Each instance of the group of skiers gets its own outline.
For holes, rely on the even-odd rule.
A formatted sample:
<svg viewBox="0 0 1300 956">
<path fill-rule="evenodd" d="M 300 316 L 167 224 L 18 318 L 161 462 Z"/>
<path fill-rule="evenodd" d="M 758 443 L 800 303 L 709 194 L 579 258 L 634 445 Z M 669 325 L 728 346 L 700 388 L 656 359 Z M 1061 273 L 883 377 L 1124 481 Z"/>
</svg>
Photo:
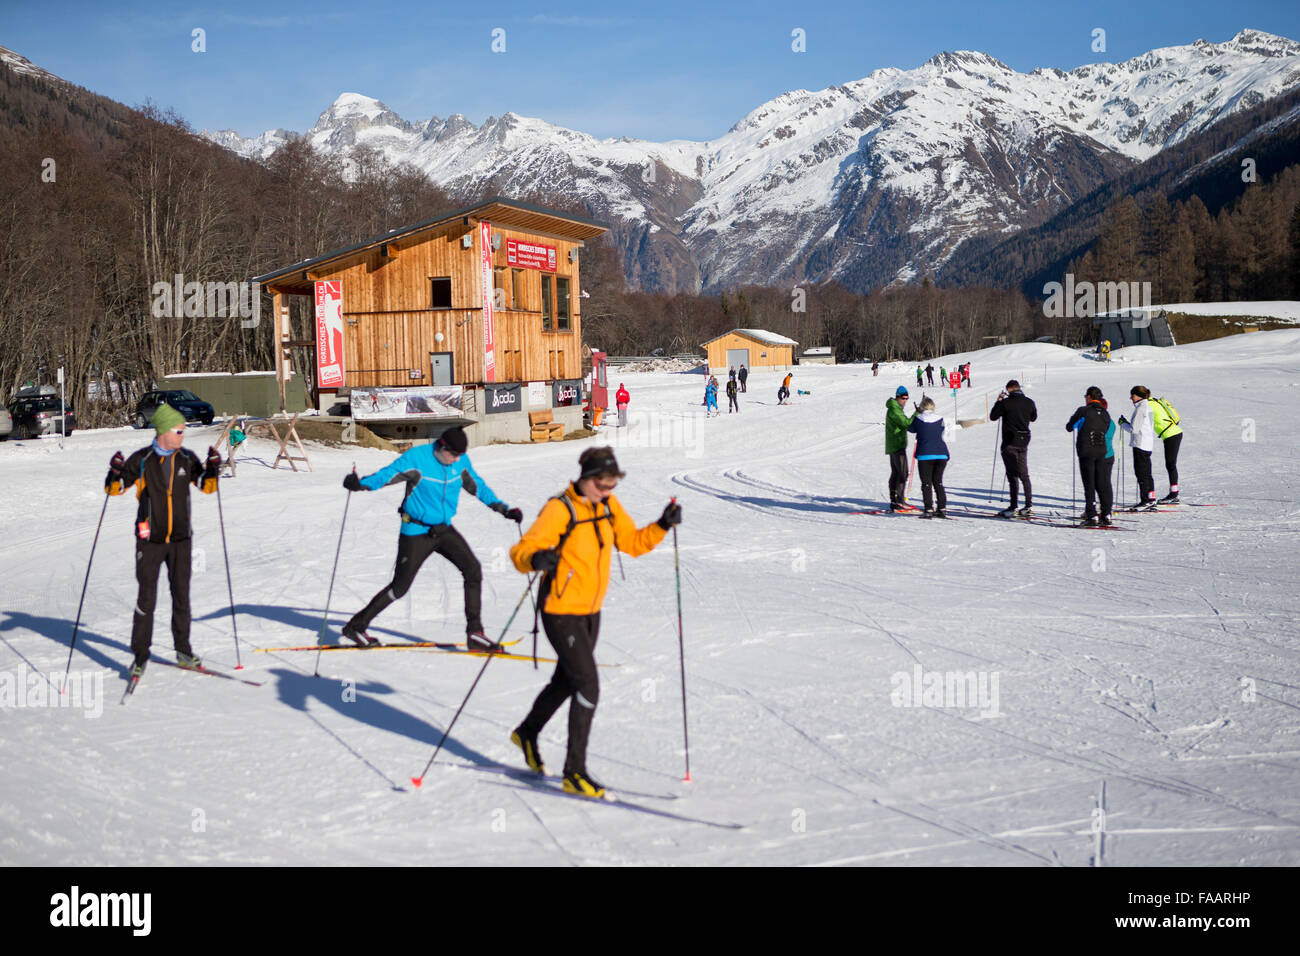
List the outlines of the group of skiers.
<svg viewBox="0 0 1300 956">
<path fill-rule="evenodd" d="M 543 506 L 538 517 L 509 552 L 518 571 L 541 578 L 538 604 L 542 627 L 558 658 L 555 672 L 511 737 L 531 769 L 545 773 L 536 738 L 556 710 L 569 701 L 569 736 L 562 787 L 568 792 L 590 797 L 604 796 L 604 789 L 586 770 L 586 748 L 599 691 L 594 652 L 614 548 L 635 557 L 653 550 L 682 518 L 681 506 L 672 500 L 656 521 L 638 528 L 612 493 L 623 475 L 611 447 L 585 449 L 578 459 L 579 476 Z M 360 647 L 379 644 L 366 629 L 379 614 L 408 591 L 426 558 L 437 552 L 462 572 L 467 649 L 498 653 L 502 646 L 486 636 L 481 615 L 481 566 L 470 545 L 452 524 L 463 489 L 506 519 L 522 525 L 523 510 L 505 504 L 474 469 L 467 454 L 468 439 L 462 427 L 452 427 L 430 444 L 417 445 L 371 475 L 346 474 L 342 483 L 347 492 L 376 491 L 393 484 L 404 484 L 396 564 L 392 580 L 344 624 L 342 634 Z M 190 484 L 199 485 L 204 494 L 216 491 L 223 460 L 213 447 L 203 462 L 183 445 L 186 426 L 182 414 L 163 404 L 150 420 L 157 434 L 151 445 L 126 458 L 118 451 L 110 462 L 104 490 L 112 497 L 134 486 L 138 500 L 135 527 L 138 594 L 133 616 L 131 680 L 139 680 L 149 660 L 158 573 L 165 563 L 171 588 L 173 645 L 181 668 L 203 668 L 190 646 Z"/>
<path fill-rule="evenodd" d="M 1121 416 L 1113 421 L 1100 388 L 1092 386 L 1085 391 L 1084 402 L 1066 422 L 1065 430 L 1076 432 L 1075 445 L 1085 504 L 1081 525 L 1089 527 L 1111 527 L 1114 505 L 1111 479 L 1114 463 L 1114 438 L 1117 424 L 1133 449 L 1133 467 L 1139 490 L 1139 500 L 1127 509 L 1133 512 L 1179 502 L 1178 454 L 1183 434 L 1178 413 L 1165 398 L 1152 398 L 1149 388 L 1135 384 L 1129 394 L 1134 407 L 1132 422 Z M 889 511 L 915 510 L 906 503 L 908 432 L 917 435 L 914 457 L 923 490 L 923 517 L 947 517 L 943 473 L 950 453 L 943 439 L 944 420 L 935 413 L 933 400 L 925 396 L 910 417 L 904 409 L 910 393 L 903 385 L 886 401 L 885 450 L 890 460 Z M 1015 379 L 1009 380 L 988 414 L 990 421 L 1000 422 L 1000 452 L 1010 489 L 1010 504 L 997 515 L 1004 518 L 1033 517 L 1033 495 L 1028 464 L 1031 423 L 1037 420 L 1037 407 Z M 1158 437 L 1162 441 L 1170 492 L 1156 500 L 1150 460 Z M 1023 484 L 1024 504 L 1019 505 L 1019 491 Z"/>
<path fill-rule="evenodd" d="M 934 366 L 930 362 L 923 368 L 918 364 L 916 371 L 917 388 L 935 385 Z M 965 363 L 956 368 L 959 375 L 958 386 L 970 387 L 970 363 Z M 941 366 L 939 370 L 939 383 L 941 387 L 949 385 L 947 369 Z M 878 375 L 879 363 L 872 363 L 873 375 Z M 923 382 L 923 372 L 925 377 Z"/>
</svg>

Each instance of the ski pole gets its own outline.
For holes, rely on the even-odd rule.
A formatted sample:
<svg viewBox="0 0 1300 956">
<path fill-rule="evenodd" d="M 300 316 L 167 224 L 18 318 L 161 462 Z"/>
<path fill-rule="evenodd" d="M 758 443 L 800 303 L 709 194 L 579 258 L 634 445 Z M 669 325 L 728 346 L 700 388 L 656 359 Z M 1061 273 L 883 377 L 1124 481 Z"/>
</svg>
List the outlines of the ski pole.
<svg viewBox="0 0 1300 956">
<path fill-rule="evenodd" d="M 217 494 L 219 517 L 228 588 L 232 621 L 232 630 L 235 644 L 237 661 L 235 670 L 242 669 L 242 664 L 238 640 L 236 612 L 233 597 L 233 591 L 224 524 L 224 519 L 220 487 L 220 476 L 217 480 Z"/>
<path fill-rule="evenodd" d="M 95 535 L 93 541 L 82 591 L 75 622 L 74 629 L 70 645 L 68 662 L 65 668 L 65 676 L 60 689 L 60 694 L 65 693 L 70 670 L 70 666 L 76 642 L 83 605 L 88 583 L 89 576 L 98 539 L 106 511 L 109 495 L 106 493 Z"/>
<path fill-rule="evenodd" d="M 686 693 L 686 683 L 684 663 L 684 641 L 681 596 L 679 551 L 677 528 L 674 524 L 673 529 L 674 553 L 674 563 L 679 631 L 679 657 L 681 673 L 683 721 L 684 749 L 686 770 L 684 780 L 690 783 L 689 756 L 689 746 Z M 675 496 L 671 502 L 677 502 Z"/>
<path fill-rule="evenodd" d="M 349 489 L 340 529 L 340 534 L 330 580 L 325 610 L 318 636 L 317 644 L 323 646 L 324 637 L 328 626 L 328 616 L 334 581 L 340 555 L 348 509 L 353 492 Z M 322 652 L 319 648 L 314 671 L 314 676 L 319 677 L 319 663 Z M 356 471 L 354 461 L 352 471 Z"/>
<path fill-rule="evenodd" d="M 417 788 L 421 787 L 425 776 L 432 765 L 460 715 L 495 654 L 489 653 L 483 664 L 452 719 L 444 732 L 427 764 L 420 775 L 410 778 L 413 785 Z M 502 632 L 498 642 L 505 636 L 524 602 L 524 598 L 532 594 L 532 588 L 536 574 L 530 575 L 524 592 L 520 597 Z"/>
</svg>

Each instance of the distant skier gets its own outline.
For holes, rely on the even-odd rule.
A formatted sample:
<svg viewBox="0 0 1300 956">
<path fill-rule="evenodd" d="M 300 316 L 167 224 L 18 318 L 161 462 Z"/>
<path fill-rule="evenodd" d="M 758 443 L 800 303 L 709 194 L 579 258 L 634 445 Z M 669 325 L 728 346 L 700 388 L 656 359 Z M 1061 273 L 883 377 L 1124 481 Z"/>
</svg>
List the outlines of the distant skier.
<svg viewBox="0 0 1300 956">
<path fill-rule="evenodd" d="M 731 366 L 729 370 L 729 381 L 735 381 L 737 377 L 737 372 L 735 367 Z"/>
<path fill-rule="evenodd" d="M 1138 488 L 1138 501 L 1128 510 L 1154 509 L 1156 505 L 1151 460 L 1155 438 L 1153 414 L 1150 402 L 1150 390 L 1140 385 L 1136 385 L 1131 389 L 1130 398 L 1134 405 L 1132 422 L 1121 416 L 1118 423 L 1126 434 L 1133 451 L 1133 466 Z"/>
<path fill-rule="evenodd" d="M 1180 428 L 1180 417 L 1172 405 L 1164 398 L 1151 399 L 1151 406 L 1155 436 L 1163 441 L 1165 465 L 1167 470 L 1170 490 L 1167 495 L 1159 499 L 1158 503 L 1172 504 L 1179 502 L 1179 477 L 1177 467 L 1178 455 L 1184 431 Z"/>
<path fill-rule="evenodd" d="M 924 387 L 922 367 L 918 364 L 916 371 L 916 383 L 919 390 Z"/>
<path fill-rule="evenodd" d="M 619 427 L 625 427 L 627 424 L 627 411 L 630 400 L 630 396 L 623 383 L 620 383 L 618 391 L 616 393 L 616 404 L 618 415 L 618 423 Z"/>
<path fill-rule="evenodd" d="M 559 660 L 548 685 L 540 692 L 527 716 L 511 735 L 531 770 L 545 774 L 537 737 L 560 706 L 569 700 L 568 739 L 562 786 L 566 792 L 600 798 L 605 788 L 588 773 L 586 760 L 589 735 L 600 693 L 594 652 L 601 621 L 601 606 L 609 583 L 611 554 L 615 548 L 634 557 L 651 552 L 682 519 L 681 506 L 670 501 L 657 521 L 639 529 L 612 492 L 623 475 L 610 447 L 586 449 L 579 458 L 580 475 L 564 492 L 548 500 L 533 524 L 509 553 L 520 573 L 543 572 L 540 590 L 540 614 L 545 633 Z"/>
<path fill-rule="evenodd" d="M 778 391 L 778 404 L 782 404 L 790 397 L 790 385 L 792 377 L 792 372 L 789 372 L 785 377 Z"/>
<path fill-rule="evenodd" d="M 878 377 L 879 371 L 879 361 L 874 361 L 872 365 L 872 369 L 873 377 Z"/>
<path fill-rule="evenodd" d="M 945 368 L 941 366 L 939 371 L 939 375 L 940 385 L 943 386 L 948 384 L 948 376 Z"/>
<path fill-rule="evenodd" d="M 130 672 L 132 678 L 140 677 L 149 661 L 158 578 L 162 564 L 166 564 L 172 600 L 171 628 L 178 665 L 187 669 L 202 666 L 190 645 L 191 610 L 190 605 L 191 553 L 190 484 L 198 485 L 204 494 L 215 493 L 222 460 L 217 450 L 210 446 L 205 463 L 182 445 L 187 426 L 183 414 L 163 403 L 150 419 L 157 435 L 151 445 L 124 459 L 120 450 L 112 456 L 104 488 L 111 497 L 121 495 L 130 485 L 137 488 L 135 571 L 138 588 L 130 640 L 134 659 Z"/>
<path fill-rule="evenodd" d="M 932 387 L 935 384 L 934 375 L 934 368 L 932 363 L 927 363 L 925 370 L 927 378 L 927 384 Z"/>
<path fill-rule="evenodd" d="M 908 398 L 908 390 L 903 386 L 899 386 L 894 396 L 887 400 L 885 419 L 885 452 L 889 456 L 890 466 L 889 491 L 890 495 L 890 511 L 905 510 L 904 496 L 908 473 L 907 459 L 908 429 L 917 415 L 908 416 L 903 408 Z"/>
<path fill-rule="evenodd" d="M 1001 421 L 1001 453 L 1010 489 L 1010 505 L 997 515 L 1003 518 L 1032 516 L 1032 490 L 1027 461 L 1027 451 L 1031 436 L 1029 425 L 1037 419 L 1036 406 L 1033 400 L 1024 395 L 1018 382 L 1014 379 L 1008 381 L 989 413 L 990 421 Z M 1024 484 L 1024 507 L 1017 510 L 1019 484 Z"/>
<path fill-rule="evenodd" d="M 743 393 L 747 391 L 746 385 L 748 376 L 748 371 L 745 365 L 742 364 L 739 369 L 737 377 L 740 385 L 740 391 Z"/>
<path fill-rule="evenodd" d="M 718 415 L 718 384 L 716 378 L 711 378 L 706 386 L 705 395 L 706 417 Z"/>
<path fill-rule="evenodd" d="M 1085 404 L 1077 409 L 1066 424 L 1066 431 L 1077 431 L 1076 446 L 1081 479 L 1085 498 L 1085 510 L 1082 524 L 1089 527 L 1110 526 L 1113 501 L 1110 470 L 1114 460 L 1111 444 L 1115 426 L 1107 410 L 1105 400 L 1099 387 L 1090 386 L 1085 393 Z M 1100 514 L 1094 504 L 1094 499 L 1099 499 Z"/>
<path fill-rule="evenodd" d="M 968 388 L 971 387 L 970 374 L 970 363 L 966 363 L 961 366 L 962 376 L 963 386 Z"/>
<path fill-rule="evenodd" d="M 402 481 L 407 485 L 399 510 L 401 523 L 394 578 L 342 627 L 343 635 L 361 647 L 380 643 L 365 632 L 376 616 L 407 593 L 423 563 L 432 553 L 440 554 L 456 566 L 463 576 L 467 645 L 472 650 L 499 651 L 500 645 L 486 638 L 481 618 L 481 566 L 464 537 L 452 526 L 462 488 L 475 496 L 486 506 L 509 520 L 522 523 L 522 510 L 504 505 L 473 467 L 466 452 L 468 443 L 464 430 L 458 426 L 447 430 L 432 444 L 417 445 L 384 468 L 362 479 L 350 471 L 342 483 L 349 492 L 372 491 Z"/>
<path fill-rule="evenodd" d="M 738 385 L 736 380 L 733 376 L 728 382 L 726 386 L 726 392 L 729 403 L 729 414 L 733 412 L 739 413 L 737 396 L 738 392 Z"/>
<path fill-rule="evenodd" d="M 935 403 L 930 397 L 924 397 L 907 430 L 917 435 L 915 458 L 922 488 L 924 509 L 922 517 L 947 518 L 946 507 L 946 494 L 943 484 L 943 474 L 949 458 L 949 451 L 943 438 L 944 420 L 935 413 Z"/>
</svg>

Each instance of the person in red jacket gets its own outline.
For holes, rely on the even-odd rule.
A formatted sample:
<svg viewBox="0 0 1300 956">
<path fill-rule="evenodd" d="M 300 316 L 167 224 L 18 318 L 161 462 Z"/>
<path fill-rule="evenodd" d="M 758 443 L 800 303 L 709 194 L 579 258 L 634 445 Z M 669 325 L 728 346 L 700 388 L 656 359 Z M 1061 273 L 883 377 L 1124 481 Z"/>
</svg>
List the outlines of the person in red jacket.
<svg viewBox="0 0 1300 956">
<path fill-rule="evenodd" d="M 616 403 L 618 414 L 618 423 L 619 427 L 623 427 L 627 425 L 627 408 L 630 401 L 630 396 L 623 383 L 620 383 L 619 388 L 616 394 Z"/>
</svg>

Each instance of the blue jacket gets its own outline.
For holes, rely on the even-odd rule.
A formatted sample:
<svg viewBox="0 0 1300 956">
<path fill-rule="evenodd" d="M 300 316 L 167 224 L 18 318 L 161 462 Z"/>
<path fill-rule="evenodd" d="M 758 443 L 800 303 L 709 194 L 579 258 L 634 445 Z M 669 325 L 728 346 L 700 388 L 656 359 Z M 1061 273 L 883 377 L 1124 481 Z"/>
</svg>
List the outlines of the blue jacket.
<svg viewBox="0 0 1300 956">
<path fill-rule="evenodd" d="M 398 457 L 389 466 L 359 480 L 367 490 L 375 490 L 403 480 L 407 483 L 407 492 L 399 511 L 413 520 L 402 522 L 401 533 L 405 535 L 425 534 L 431 526 L 450 523 L 456 513 L 461 488 L 473 494 L 488 507 L 501 501 L 474 469 L 467 454 L 463 454 L 449 465 L 443 465 L 435 458 L 435 444 L 428 444 L 415 447 Z"/>
<path fill-rule="evenodd" d="M 915 458 L 919 460 L 949 459 L 949 451 L 943 438 L 944 420 L 932 411 L 926 411 L 916 415 L 907 430 L 917 435 Z"/>
</svg>

